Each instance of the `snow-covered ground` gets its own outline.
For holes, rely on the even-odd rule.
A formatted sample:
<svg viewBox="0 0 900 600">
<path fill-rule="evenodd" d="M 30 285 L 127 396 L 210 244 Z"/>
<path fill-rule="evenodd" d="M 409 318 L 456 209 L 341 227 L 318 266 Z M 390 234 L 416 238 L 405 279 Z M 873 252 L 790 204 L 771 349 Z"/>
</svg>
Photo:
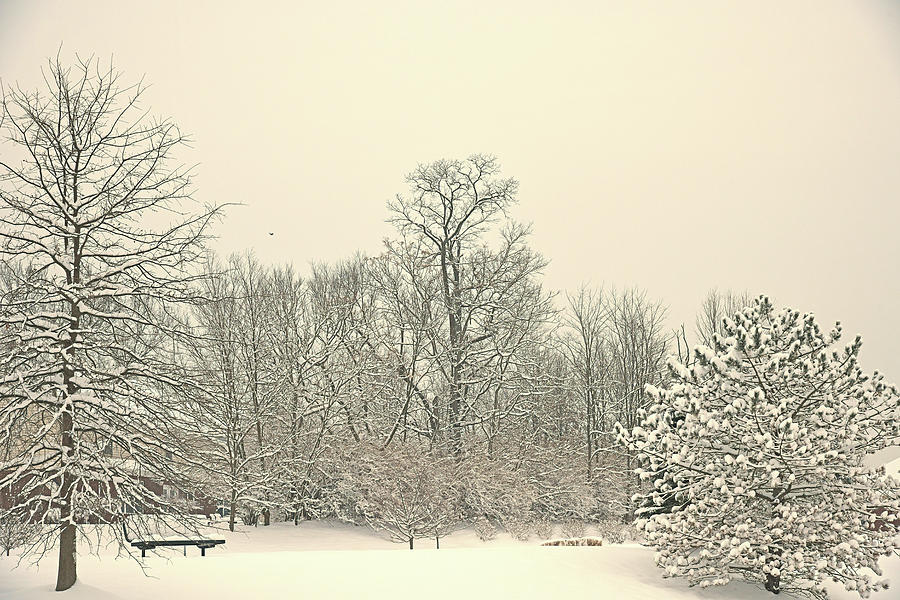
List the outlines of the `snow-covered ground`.
<svg viewBox="0 0 900 600">
<path fill-rule="evenodd" d="M 114 551 L 103 551 L 100 556 L 79 556 L 79 583 L 63 595 L 52 591 L 55 580 L 55 558 L 49 556 L 38 568 L 22 565 L 15 569 L 16 557 L 0 557 L 0 599 L 33 600 L 46 598 L 82 600 L 214 598 L 218 600 L 295 598 L 399 598 L 472 600 L 482 598 L 627 598 L 633 600 L 682 600 L 701 599 L 768 600 L 772 595 L 746 584 L 734 583 L 726 587 L 704 590 L 688 587 L 681 581 L 663 578 L 653 563 L 653 551 L 633 544 L 598 547 L 541 547 L 537 538 L 523 543 L 502 535 L 487 543 L 480 541 L 471 530 L 463 530 L 442 539 L 440 551 L 426 540 L 419 540 L 413 552 L 366 529 L 338 523 L 308 522 L 300 525 L 280 524 L 225 533 L 227 544 L 208 551 L 205 558 L 192 546 L 183 557 L 181 549 L 164 550 L 144 560 L 149 576 L 145 576 L 131 559 L 115 557 Z M 900 558 L 884 559 L 886 574 L 900 585 Z M 894 588 L 873 597 L 885 600 L 900 597 Z M 838 590 L 835 599 L 859 597 Z"/>
</svg>

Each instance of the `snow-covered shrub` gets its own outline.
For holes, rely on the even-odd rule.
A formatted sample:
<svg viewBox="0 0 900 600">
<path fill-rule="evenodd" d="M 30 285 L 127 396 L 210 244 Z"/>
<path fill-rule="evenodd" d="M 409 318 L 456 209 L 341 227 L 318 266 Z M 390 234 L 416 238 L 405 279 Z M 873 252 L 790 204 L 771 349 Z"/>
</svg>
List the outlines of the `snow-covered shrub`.
<svg viewBox="0 0 900 600">
<path fill-rule="evenodd" d="M 527 539 L 528 535 L 547 530 L 550 522 L 571 520 L 586 521 L 597 506 L 597 499 L 591 486 L 583 481 L 583 473 L 579 465 L 567 454 L 554 454 L 552 450 L 536 447 L 528 455 L 509 459 L 490 458 L 474 455 L 466 457 L 459 463 L 460 485 L 464 493 L 463 512 L 472 523 L 483 517 L 521 539 Z"/>
<path fill-rule="evenodd" d="M 880 510 L 896 516 L 900 508 L 900 481 L 864 464 L 864 456 L 897 443 L 900 424 L 900 397 L 895 387 L 887 385 L 880 374 L 864 375 L 857 362 L 861 339 L 838 349 L 840 325 L 825 335 L 812 316 L 789 309 L 775 310 L 767 298 L 762 297 L 723 323 L 723 334 L 713 334 L 713 347 L 695 346 L 693 364 L 685 366 L 670 358 L 671 382 L 665 387 L 648 387 L 652 402 L 640 425 L 630 432 L 620 431 L 622 441 L 638 454 L 640 477 L 655 484 L 641 499 L 646 505 L 636 523 L 648 542 L 658 548 L 657 562 L 669 576 L 679 576 L 702 586 L 726 584 L 734 575 L 760 582 L 772 593 L 788 590 L 824 598 L 824 583 L 830 578 L 865 597 L 887 584 L 868 575 L 868 568 L 880 575 L 877 560 L 900 545 L 896 525 L 874 528 Z M 670 504 L 668 513 L 652 509 Z"/>
<path fill-rule="evenodd" d="M 497 535 L 497 528 L 489 521 L 485 518 L 482 517 L 477 519 L 474 524 L 474 530 L 476 534 L 481 541 L 490 541 Z"/>
<path fill-rule="evenodd" d="M 384 449 L 361 446 L 360 451 L 351 455 L 342 481 L 338 485 L 339 492 L 345 499 L 344 505 L 350 509 L 340 516 L 346 520 L 366 523 L 378 530 L 386 531 L 395 541 L 408 542 L 411 550 L 416 538 L 438 538 L 446 534 L 459 522 L 461 495 L 456 482 L 456 463 L 452 458 L 431 455 L 416 448 L 400 446 Z"/>
<path fill-rule="evenodd" d="M 642 489 L 642 482 L 638 482 L 628 467 L 628 457 L 624 452 L 601 452 L 595 466 L 595 478 L 592 484 L 591 492 L 594 503 L 586 513 L 585 520 L 591 522 L 608 521 L 631 522 L 635 507 L 633 496 Z"/>
<path fill-rule="evenodd" d="M 610 544 L 618 544 L 623 542 L 623 537 L 621 534 L 621 526 L 617 523 L 609 521 L 603 521 L 596 524 L 599 536 L 605 541 Z"/>
<path fill-rule="evenodd" d="M 552 537 L 554 527 L 552 522 L 546 519 L 538 518 L 540 519 L 535 520 L 533 528 L 534 532 L 538 538 L 546 540 Z"/>
<path fill-rule="evenodd" d="M 567 520 L 561 524 L 561 532 L 564 537 L 571 538 L 579 538 L 585 536 L 586 527 L 584 522 L 579 520 Z"/>
<path fill-rule="evenodd" d="M 511 520 L 506 523 L 506 531 L 515 539 L 521 541 L 527 541 L 531 536 L 533 532 L 533 522 L 526 520 Z"/>
<path fill-rule="evenodd" d="M 596 523 L 596 528 L 600 537 L 608 544 L 619 544 L 627 542 L 635 541 L 636 536 L 632 526 L 628 524 L 624 524 L 618 520 L 604 520 Z"/>
<path fill-rule="evenodd" d="M 584 481 L 584 474 L 580 464 L 580 456 L 570 448 L 549 448 L 535 447 L 528 455 L 522 457 L 520 469 L 523 476 L 531 488 L 534 500 L 532 504 L 533 518 L 540 518 L 553 521 L 584 520 L 597 509 L 598 500 L 594 490 L 590 484 Z"/>
<path fill-rule="evenodd" d="M 528 522 L 531 518 L 531 510 L 535 500 L 535 491 L 523 472 L 514 468 L 509 461 L 489 459 L 485 457 L 473 456 L 463 460 L 458 470 L 460 477 L 459 483 L 464 494 L 462 508 L 466 517 L 475 523 L 483 519 L 510 531 L 511 523 L 516 523 L 513 527 L 520 528 L 519 522 Z"/>
</svg>

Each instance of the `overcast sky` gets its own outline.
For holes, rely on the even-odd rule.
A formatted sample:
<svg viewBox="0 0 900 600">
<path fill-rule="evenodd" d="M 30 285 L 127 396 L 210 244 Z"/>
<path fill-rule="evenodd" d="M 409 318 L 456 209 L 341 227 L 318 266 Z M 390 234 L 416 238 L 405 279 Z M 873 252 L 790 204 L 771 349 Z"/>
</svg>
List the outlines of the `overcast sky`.
<svg viewBox="0 0 900 600">
<path fill-rule="evenodd" d="M 513 217 L 534 224 L 533 245 L 551 260 L 545 283 L 555 289 L 575 289 L 582 281 L 642 287 L 669 306 L 672 325 L 692 319 L 706 291 L 715 286 L 769 293 L 779 303 L 814 312 L 824 321 L 843 320 L 847 336 L 864 335 L 863 364 L 900 383 L 900 10 L 892 2 L 575 2 L 245 3 L 243 8 L 223 2 L 0 2 L 0 74 L 4 82 L 36 87 L 41 66 L 61 46 L 64 59 L 77 53 L 113 59 L 129 82 L 146 75 L 153 111 L 171 117 L 196 140 L 185 161 L 197 164 L 197 199 L 212 202 L 241 202 L 218 228 L 220 251 L 253 248 L 262 261 L 296 263 L 343 258 L 358 249 L 375 254 L 387 233 L 385 201 L 404 188 L 403 176 L 420 162 L 492 152 L 520 183 L 520 202 Z"/>
</svg>

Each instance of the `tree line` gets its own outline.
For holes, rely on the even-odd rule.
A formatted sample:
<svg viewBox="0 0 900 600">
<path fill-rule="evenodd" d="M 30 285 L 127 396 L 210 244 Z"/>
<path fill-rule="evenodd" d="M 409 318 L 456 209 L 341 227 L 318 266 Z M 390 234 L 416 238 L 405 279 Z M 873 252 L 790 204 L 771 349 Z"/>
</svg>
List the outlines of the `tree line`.
<svg viewBox="0 0 900 600">
<path fill-rule="evenodd" d="M 644 403 L 643 387 L 664 377 L 663 359 L 672 337 L 664 328 L 664 307 L 638 290 L 581 290 L 565 299 L 544 289 L 540 278 L 547 261 L 529 246 L 529 228 L 510 219 L 518 182 L 502 175 L 496 158 L 480 155 L 419 165 L 408 177 L 406 190 L 388 203 L 386 215 L 396 230 L 377 256 L 356 255 L 334 264 L 316 264 L 303 276 L 290 266 L 262 265 L 250 253 L 222 259 L 212 256 L 205 242 L 224 207 L 194 201 L 191 173 L 178 159 L 188 140 L 173 121 L 152 116 L 143 104 L 145 85 L 124 83 L 116 70 L 92 58 L 65 65 L 58 58 L 47 63 L 41 90 L 10 87 L 2 95 L 0 175 L 0 485 L 4 521 L 50 524 L 31 546 L 40 554 L 59 547 L 59 590 L 75 582 L 77 523 L 128 521 L 137 536 L 169 527 L 184 531 L 197 527 L 189 515 L 191 498 L 212 497 L 229 513 L 230 524 L 328 516 L 373 520 L 391 510 L 375 501 L 404 495 L 384 482 L 415 480 L 444 499 L 446 519 L 478 519 L 484 525 L 510 527 L 537 519 L 582 518 L 627 510 L 627 455 L 612 445 L 614 423 L 634 424 Z M 415 526 L 431 535 L 442 526 Z"/>
<path fill-rule="evenodd" d="M 366 476 L 352 467 L 358 460 L 410 463 L 410 471 L 458 469 L 481 477 L 462 492 L 459 518 L 492 520 L 497 526 L 510 521 L 581 519 L 603 515 L 620 517 L 628 511 L 628 455 L 615 445 L 615 423 L 635 424 L 645 403 L 643 388 L 665 376 L 664 361 L 674 335 L 664 327 L 665 307 L 634 288 L 621 291 L 584 288 L 565 298 L 548 292 L 540 283 L 545 260 L 528 247 L 528 231 L 505 215 L 514 200 L 515 181 L 500 178 L 496 159 L 477 155 L 465 160 L 445 160 L 421 166 L 408 177 L 409 192 L 388 205 L 397 233 L 377 256 L 356 255 L 337 264 L 315 264 L 305 278 L 290 267 L 264 266 L 249 253 L 207 261 L 203 273 L 203 298 L 184 319 L 194 334 L 179 355 L 197 382 L 186 398 L 204 428 L 211 486 L 227 510 L 232 528 L 236 519 L 267 524 L 274 514 L 289 520 L 338 515 L 353 508 L 340 490 L 362 483 L 344 479 Z M 501 495 L 515 492 L 523 498 L 504 514 L 497 513 Z M 497 480 L 515 482 L 515 490 L 489 490 Z"/>
</svg>

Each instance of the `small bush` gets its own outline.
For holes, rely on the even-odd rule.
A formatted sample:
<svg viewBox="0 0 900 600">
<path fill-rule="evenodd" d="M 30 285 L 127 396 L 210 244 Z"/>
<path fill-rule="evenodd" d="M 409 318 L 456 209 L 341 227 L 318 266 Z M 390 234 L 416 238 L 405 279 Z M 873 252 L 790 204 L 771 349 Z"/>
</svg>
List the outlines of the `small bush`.
<svg viewBox="0 0 900 600">
<path fill-rule="evenodd" d="M 583 521 L 575 520 L 568 520 L 562 524 L 561 531 L 563 536 L 569 538 L 579 538 L 585 536 L 585 524 Z"/>
<path fill-rule="evenodd" d="M 481 541 L 488 541 L 493 539 L 497 533 L 497 529 L 487 518 L 478 518 L 474 524 L 474 530 L 476 534 Z"/>
<path fill-rule="evenodd" d="M 614 521 L 604 521 L 597 524 L 597 527 L 600 537 L 608 543 L 613 544 L 621 544 L 624 540 L 621 530 L 621 525 Z"/>
<path fill-rule="evenodd" d="M 510 535 L 517 540 L 522 541 L 527 541 L 531 535 L 532 531 L 532 526 L 528 521 L 516 520 L 508 523 L 506 527 L 507 530 Z"/>
<path fill-rule="evenodd" d="M 543 519 L 538 519 L 534 524 L 533 528 L 536 535 L 541 539 L 545 540 L 551 538 L 553 534 L 553 524 L 549 520 Z"/>
<path fill-rule="evenodd" d="M 623 524 L 617 520 L 604 520 L 597 523 L 597 529 L 600 537 L 610 544 L 617 544 L 638 541 L 637 531 L 629 524 Z"/>
</svg>

